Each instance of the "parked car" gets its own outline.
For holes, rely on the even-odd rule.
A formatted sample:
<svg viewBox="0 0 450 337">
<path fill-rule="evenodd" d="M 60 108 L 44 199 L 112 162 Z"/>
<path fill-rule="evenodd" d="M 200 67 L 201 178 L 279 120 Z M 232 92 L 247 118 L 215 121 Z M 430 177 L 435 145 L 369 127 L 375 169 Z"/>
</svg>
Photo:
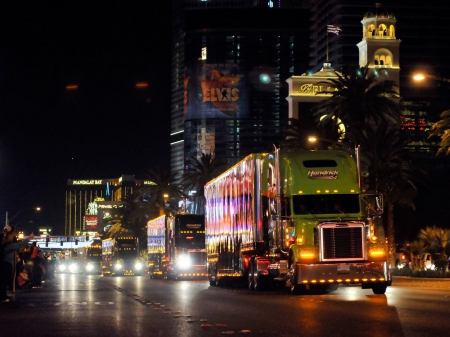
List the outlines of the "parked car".
<svg viewBox="0 0 450 337">
<path fill-rule="evenodd" d="M 403 247 L 404 246 L 399 246 L 396 251 L 396 266 L 398 269 L 402 269 L 406 267 L 410 267 L 410 258 L 408 254 L 405 251 Z"/>
<path fill-rule="evenodd" d="M 434 261 L 432 257 L 432 254 L 428 253 L 423 253 L 425 254 L 421 254 L 421 262 L 422 260 L 424 270 L 435 270 L 435 266 Z"/>
</svg>

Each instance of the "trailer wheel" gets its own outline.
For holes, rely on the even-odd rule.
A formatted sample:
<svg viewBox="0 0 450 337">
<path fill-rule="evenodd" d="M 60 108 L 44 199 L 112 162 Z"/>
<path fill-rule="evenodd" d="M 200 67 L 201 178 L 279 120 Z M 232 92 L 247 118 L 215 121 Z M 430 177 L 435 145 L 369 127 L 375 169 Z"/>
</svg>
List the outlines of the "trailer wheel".
<svg viewBox="0 0 450 337">
<path fill-rule="evenodd" d="M 372 288 L 373 293 L 376 294 L 381 294 L 379 295 L 385 294 L 387 287 L 387 283 L 382 283 L 378 284 L 375 284 Z"/>
</svg>

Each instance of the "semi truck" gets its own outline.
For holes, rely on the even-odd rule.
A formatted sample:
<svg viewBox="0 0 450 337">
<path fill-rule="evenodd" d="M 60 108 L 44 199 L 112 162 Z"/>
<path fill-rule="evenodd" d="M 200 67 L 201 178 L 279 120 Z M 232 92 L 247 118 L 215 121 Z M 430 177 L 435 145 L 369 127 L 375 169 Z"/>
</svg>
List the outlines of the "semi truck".
<svg viewBox="0 0 450 337">
<path fill-rule="evenodd" d="M 205 213 L 207 268 L 210 286 L 217 286 L 243 282 L 251 291 L 289 285 L 292 293 L 299 294 L 312 289 L 335 289 L 341 284 L 357 284 L 364 288 L 371 288 L 375 294 L 384 294 L 391 281 L 390 267 L 388 263 L 387 246 L 382 225 L 379 220 L 382 209 L 381 196 L 361 195 L 357 150 L 354 157 L 343 150 L 285 151 L 276 148 L 273 153 L 259 153 L 251 154 L 205 185 Z"/>
<path fill-rule="evenodd" d="M 206 278 L 205 226 L 204 215 L 194 214 L 178 214 L 174 215 L 163 215 L 147 222 L 148 244 L 148 273 L 150 278 L 155 278 L 160 277 L 166 279 L 183 279 Z"/>
<path fill-rule="evenodd" d="M 83 259 L 84 261 L 83 270 L 85 274 L 101 274 L 102 248 L 102 243 L 100 239 L 94 239 L 90 245 L 83 247 Z"/>
<path fill-rule="evenodd" d="M 116 238 L 108 238 L 102 240 L 102 249 L 101 272 L 103 276 L 138 276 L 145 272 L 143 261 L 139 258 L 139 241 L 138 237 L 129 235 L 131 236 L 119 236 Z"/>
</svg>

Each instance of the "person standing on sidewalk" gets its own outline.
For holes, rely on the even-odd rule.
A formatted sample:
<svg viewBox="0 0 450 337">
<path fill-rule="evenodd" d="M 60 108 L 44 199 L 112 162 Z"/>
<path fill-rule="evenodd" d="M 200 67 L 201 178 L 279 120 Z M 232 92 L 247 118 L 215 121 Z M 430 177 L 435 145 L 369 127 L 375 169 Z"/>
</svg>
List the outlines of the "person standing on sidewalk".
<svg viewBox="0 0 450 337">
<path fill-rule="evenodd" d="M 34 234 L 32 233 L 26 238 L 22 241 L 18 242 L 13 242 L 16 234 L 14 227 L 6 225 L 1 236 L 0 246 L 0 253 L 3 252 L 3 257 L 0 263 L 0 302 L 9 302 L 9 298 L 7 296 L 7 288 L 13 278 L 15 263 L 16 255 L 16 251 L 23 247 L 27 246 L 30 240 L 34 238 Z"/>
</svg>

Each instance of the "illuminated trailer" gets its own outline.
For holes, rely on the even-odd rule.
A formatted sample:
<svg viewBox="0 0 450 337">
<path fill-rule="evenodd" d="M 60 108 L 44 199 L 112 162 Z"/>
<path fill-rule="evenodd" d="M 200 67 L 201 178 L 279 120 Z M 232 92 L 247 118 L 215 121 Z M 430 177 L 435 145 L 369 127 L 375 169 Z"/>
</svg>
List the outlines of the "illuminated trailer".
<svg viewBox="0 0 450 337">
<path fill-rule="evenodd" d="M 166 279 L 199 278 L 206 278 L 205 226 L 204 219 L 204 215 L 192 214 L 177 214 L 173 216 L 161 216 L 152 220 L 147 223 L 148 237 L 148 272 L 150 278 L 162 277 Z"/>
<path fill-rule="evenodd" d="M 375 294 L 383 294 L 391 281 L 390 270 L 387 261 L 387 246 L 383 237 L 378 238 L 376 234 L 381 230 L 374 219 L 380 212 L 369 212 L 363 207 L 363 198 L 360 193 L 358 169 L 355 160 L 348 153 L 336 150 L 284 152 L 277 150 L 273 153 L 251 154 L 222 174 L 205 185 L 205 204 L 206 245 L 209 283 L 213 286 L 245 282 L 250 290 L 260 290 L 290 283 L 292 293 L 297 293 L 316 288 L 334 288 L 339 284 L 359 284 L 364 288 L 371 288 Z M 364 205 L 373 205 L 374 201 L 368 200 Z"/>
</svg>

